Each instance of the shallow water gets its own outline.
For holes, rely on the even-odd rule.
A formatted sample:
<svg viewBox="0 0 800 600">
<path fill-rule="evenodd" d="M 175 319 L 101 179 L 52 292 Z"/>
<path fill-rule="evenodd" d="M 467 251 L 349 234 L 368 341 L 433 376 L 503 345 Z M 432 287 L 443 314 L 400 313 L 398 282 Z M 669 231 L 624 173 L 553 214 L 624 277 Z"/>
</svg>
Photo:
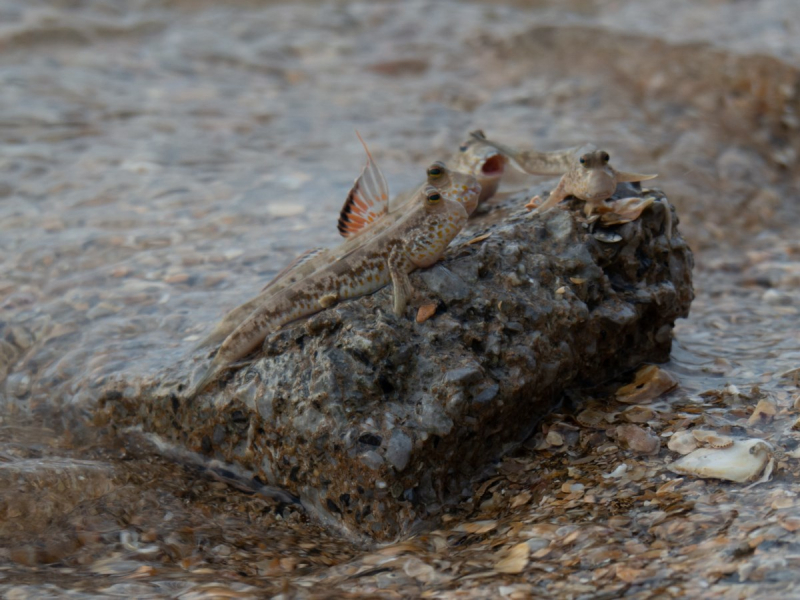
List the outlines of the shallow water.
<svg viewBox="0 0 800 600">
<path fill-rule="evenodd" d="M 684 404 L 703 409 L 706 391 L 736 386 L 741 409 L 755 384 L 782 409 L 764 434 L 791 451 L 800 354 L 798 197 L 800 17 L 792 0 L 639 3 L 592 1 L 472 4 L 450 2 L 300 3 L 237 3 L 228 7 L 179 2 L 55 2 L 44 8 L 8 0 L 0 5 L 0 366 L 1 391 L 0 476 L 25 492 L 0 512 L 0 590 L 9 597 L 103 590 L 107 594 L 212 596 L 224 589 L 292 594 L 306 589 L 415 594 L 425 585 L 483 596 L 529 580 L 494 574 L 490 567 L 506 538 L 501 526 L 453 545 L 426 539 L 431 549 L 405 553 L 399 568 L 325 532 L 294 506 L 240 493 L 200 472 L 139 454 L 86 428 L 98 388 L 110 378 L 147 376 L 184 357 L 225 311 L 251 296 L 293 257 L 310 247 L 336 244 L 335 216 L 364 158 L 354 128 L 366 139 L 394 191 L 414 183 L 430 161 L 449 155 L 469 130 L 479 127 L 504 142 L 550 149 L 592 141 L 609 149 L 618 168 L 659 173 L 657 184 L 678 208 L 682 227 L 697 250 L 696 298 L 690 319 L 677 325 L 671 370 L 681 378 L 681 389 L 670 396 L 677 415 Z M 507 485 L 526 485 L 541 499 L 562 482 L 524 483 L 509 464 L 552 458 L 529 449 L 497 467 Z M 549 513 L 500 494 L 490 509 L 511 520 L 547 522 Z M 633 593 L 656 594 L 661 584 L 685 591 L 691 577 L 663 576 L 658 582 L 620 579 Z M 791 459 L 773 480 L 751 494 L 796 493 Z M 545 577 L 503 592 L 580 595 L 580 574 L 572 591 L 547 587 Z M 752 592 L 742 573 L 716 581 L 716 594 Z M 447 526 L 454 528 L 481 515 L 479 490 Z M 91 485 L 60 478 L 72 465 L 91 473 Z M 509 191 L 540 181 L 513 175 L 504 186 Z M 22 503 L 38 509 L 26 517 L 9 509 Z M 795 579 L 766 581 L 786 589 Z M 632 518 L 645 510 L 634 503 Z"/>
</svg>

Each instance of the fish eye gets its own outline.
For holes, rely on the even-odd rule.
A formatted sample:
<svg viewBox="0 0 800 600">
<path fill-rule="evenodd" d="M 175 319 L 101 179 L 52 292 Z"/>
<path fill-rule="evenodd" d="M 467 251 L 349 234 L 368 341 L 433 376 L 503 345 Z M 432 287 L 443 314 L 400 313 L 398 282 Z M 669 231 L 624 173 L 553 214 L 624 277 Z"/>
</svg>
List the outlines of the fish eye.
<svg viewBox="0 0 800 600">
<path fill-rule="evenodd" d="M 610 159 L 610 155 L 607 152 L 603 151 L 600 156 L 603 163 L 608 163 Z"/>
<path fill-rule="evenodd" d="M 441 199 L 441 195 L 435 188 L 429 187 L 426 190 L 426 195 L 427 203 L 432 205 L 438 203 Z"/>
<path fill-rule="evenodd" d="M 444 174 L 444 170 L 445 168 L 443 164 L 439 162 L 436 162 L 427 169 L 427 176 L 431 179 L 436 179 L 440 177 Z"/>
<path fill-rule="evenodd" d="M 591 158 L 587 155 L 582 155 L 579 160 L 580 164 L 587 168 L 588 168 L 589 158 Z"/>
<path fill-rule="evenodd" d="M 460 145 L 459 149 L 461 152 L 465 152 L 468 150 L 469 146 L 468 144 L 465 144 L 461 146 Z"/>
</svg>

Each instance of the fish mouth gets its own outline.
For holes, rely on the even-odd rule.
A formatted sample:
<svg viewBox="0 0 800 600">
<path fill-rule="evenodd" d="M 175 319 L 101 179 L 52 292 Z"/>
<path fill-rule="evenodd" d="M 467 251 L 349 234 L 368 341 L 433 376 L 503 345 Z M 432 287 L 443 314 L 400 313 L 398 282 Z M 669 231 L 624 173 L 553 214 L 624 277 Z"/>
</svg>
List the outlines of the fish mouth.
<svg viewBox="0 0 800 600">
<path fill-rule="evenodd" d="M 504 172 L 506 160 L 501 154 L 496 154 L 486 159 L 481 168 L 481 175 L 487 177 L 500 177 Z"/>
</svg>

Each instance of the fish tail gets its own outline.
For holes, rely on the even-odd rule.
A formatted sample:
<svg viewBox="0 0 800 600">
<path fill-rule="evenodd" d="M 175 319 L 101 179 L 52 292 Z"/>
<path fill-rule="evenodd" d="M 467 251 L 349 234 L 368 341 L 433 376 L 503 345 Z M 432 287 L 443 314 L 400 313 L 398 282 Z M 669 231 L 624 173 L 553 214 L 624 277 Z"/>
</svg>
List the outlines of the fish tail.
<svg viewBox="0 0 800 600">
<path fill-rule="evenodd" d="M 213 331 L 194 346 L 194 351 L 196 351 L 222 342 L 229 333 L 230 332 L 219 326 Z"/>
<path fill-rule="evenodd" d="M 191 388 L 187 394 L 188 399 L 196 396 L 212 383 L 213 381 L 217 379 L 226 366 L 219 362 L 216 357 L 198 382 Z"/>
</svg>

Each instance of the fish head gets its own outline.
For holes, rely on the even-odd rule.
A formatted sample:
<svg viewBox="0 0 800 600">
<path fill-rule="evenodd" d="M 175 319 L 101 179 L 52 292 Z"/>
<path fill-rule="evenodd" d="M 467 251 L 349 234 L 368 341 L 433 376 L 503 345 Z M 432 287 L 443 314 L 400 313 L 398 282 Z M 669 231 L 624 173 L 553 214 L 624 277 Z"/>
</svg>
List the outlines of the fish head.
<svg viewBox="0 0 800 600">
<path fill-rule="evenodd" d="M 413 213 L 415 217 L 402 232 L 404 248 L 411 262 L 418 267 L 423 268 L 433 265 L 443 254 L 450 243 L 467 223 L 468 216 L 464 206 L 433 185 L 427 184 L 418 193 L 418 200 L 423 206 L 422 211 L 416 210 Z"/>
<path fill-rule="evenodd" d="M 481 191 L 481 185 L 476 177 L 462 172 L 450 169 L 440 160 L 427 167 L 427 184 L 438 190 L 446 199 L 455 201 L 462 205 L 469 216 L 477 208 Z"/>
<path fill-rule="evenodd" d="M 460 145 L 451 162 L 451 168 L 462 173 L 467 173 L 475 177 L 481 185 L 482 191 L 479 201 L 482 202 L 494 195 L 505 172 L 508 162 L 507 157 L 494 147 L 485 142 L 485 136 L 480 129 L 471 133 L 468 139 Z"/>
<path fill-rule="evenodd" d="M 610 156 L 605 150 L 595 150 L 579 155 L 578 164 L 574 171 L 573 195 L 583 200 L 596 202 L 604 200 L 612 196 L 616 188 L 615 172 L 609 164 Z"/>
</svg>

